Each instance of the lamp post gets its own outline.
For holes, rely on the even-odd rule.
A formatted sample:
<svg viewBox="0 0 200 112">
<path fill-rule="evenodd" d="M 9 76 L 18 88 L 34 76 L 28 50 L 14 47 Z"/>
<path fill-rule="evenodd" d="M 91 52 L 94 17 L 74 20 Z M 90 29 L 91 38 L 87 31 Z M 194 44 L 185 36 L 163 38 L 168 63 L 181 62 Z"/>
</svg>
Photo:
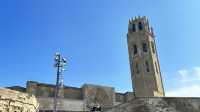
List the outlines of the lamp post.
<svg viewBox="0 0 200 112">
<path fill-rule="evenodd" d="M 59 91 L 59 89 L 63 87 L 63 76 L 62 72 L 66 69 L 63 68 L 65 67 L 67 62 L 65 58 L 61 57 L 60 53 L 57 52 L 55 55 L 54 61 L 55 59 L 55 65 L 53 66 L 57 68 L 56 86 L 55 88 L 54 101 L 54 112 L 57 112 L 57 102 L 59 95 L 58 97 Z"/>
</svg>

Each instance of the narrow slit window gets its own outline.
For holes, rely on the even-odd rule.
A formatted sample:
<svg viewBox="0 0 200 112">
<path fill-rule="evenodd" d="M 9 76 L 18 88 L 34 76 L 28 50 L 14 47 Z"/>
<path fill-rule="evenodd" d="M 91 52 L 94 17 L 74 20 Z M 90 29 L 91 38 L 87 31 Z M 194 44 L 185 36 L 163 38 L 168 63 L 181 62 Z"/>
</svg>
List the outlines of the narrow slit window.
<svg viewBox="0 0 200 112">
<path fill-rule="evenodd" d="M 140 31 L 143 30 L 143 26 L 142 22 L 139 22 L 138 27 Z"/>
<path fill-rule="evenodd" d="M 136 30 L 135 24 L 132 24 L 132 31 L 135 32 Z"/>
<path fill-rule="evenodd" d="M 151 42 L 152 52 L 155 53 L 155 47 L 153 42 Z"/>
<path fill-rule="evenodd" d="M 143 43 L 142 47 L 143 45 L 143 51 L 146 52 L 147 52 L 147 44 L 145 43 Z"/>
<path fill-rule="evenodd" d="M 148 60 L 147 62 L 146 60 L 145 64 L 146 68 L 146 72 L 150 72 Z"/>
<path fill-rule="evenodd" d="M 134 55 L 137 54 L 137 45 L 133 45 L 134 53 Z"/>
<path fill-rule="evenodd" d="M 139 64 L 137 62 L 136 65 L 136 73 L 139 74 L 140 72 L 139 68 Z"/>
<path fill-rule="evenodd" d="M 156 62 L 155 63 L 156 71 L 158 74 L 158 67 Z"/>
</svg>

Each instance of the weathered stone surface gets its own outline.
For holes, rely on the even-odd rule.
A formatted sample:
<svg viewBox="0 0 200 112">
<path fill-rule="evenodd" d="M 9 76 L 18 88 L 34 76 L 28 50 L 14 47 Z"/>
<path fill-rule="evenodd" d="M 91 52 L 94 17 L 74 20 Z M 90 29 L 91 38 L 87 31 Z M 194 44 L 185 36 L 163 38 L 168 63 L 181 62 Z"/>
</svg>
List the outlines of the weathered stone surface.
<svg viewBox="0 0 200 112">
<path fill-rule="evenodd" d="M 115 95 L 114 88 L 110 87 L 101 86 L 88 84 L 86 84 L 82 87 L 83 89 L 83 97 L 86 102 L 86 103 L 88 106 L 94 104 L 98 104 L 104 107 L 111 106 L 113 106 L 115 101 Z"/>
<path fill-rule="evenodd" d="M 158 58 L 155 43 L 156 45 L 155 40 L 153 32 L 150 27 L 149 21 L 148 21 L 147 17 L 143 16 L 145 17 L 135 17 L 135 19 L 132 18 L 129 22 L 128 27 L 127 39 L 129 56 L 130 67 L 132 82 L 134 92 L 137 97 L 151 97 L 155 96 L 159 97 L 164 96 L 164 91 L 161 74 L 160 69 L 159 61 Z"/>
<path fill-rule="evenodd" d="M 100 105 L 105 107 L 110 106 L 121 104 L 123 102 L 125 102 L 125 100 L 128 95 L 127 93 L 119 93 L 120 95 L 120 99 L 124 99 L 122 100 L 116 100 L 115 94 L 114 88 L 110 87 L 96 85 L 88 84 L 84 84 L 81 88 L 65 86 L 63 87 L 64 89 L 64 93 L 63 95 L 58 102 L 58 110 L 64 111 L 62 110 L 70 111 L 74 110 L 75 111 L 87 111 L 89 110 L 88 105 L 91 104 L 100 104 Z M 41 83 L 33 81 L 28 81 L 27 84 L 26 89 L 25 93 L 26 92 L 30 95 L 35 95 L 38 100 L 38 101 L 40 104 L 39 109 L 41 110 L 45 110 L 45 111 L 54 109 L 53 108 L 53 103 L 54 95 L 55 85 L 43 83 Z M 12 87 L 8 87 L 11 88 L 14 90 L 20 90 L 14 86 Z"/>
<path fill-rule="evenodd" d="M 81 88 L 67 87 L 64 95 L 67 94 L 64 98 L 60 98 L 58 101 L 58 110 L 64 112 L 73 112 L 71 111 L 78 112 L 89 111 L 88 104 L 93 104 L 97 103 L 103 106 L 103 112 L 200 112 L 200 98 L 178 98 L 174 97 L 170 98 L 166 97 L 136 98 L 135 98 L 134 94 L 130 92 L 124 93 L 115 93 L 114 88 L 110 87 L 100 86 L 88 84 L 86 84 Z M 44 95 L 44 93 L 37 93 L 37 91 L 40 91 L 47 92 L 45 91 L 48 87 L 52 90 L 54 86 L 46 84 L 33 84 L 27 91 L 31 90 L 33 94 L 34 92 L 35 94 L 40 96 L 36 96 L 38 101 L 40 104 L 39 108 L 41 112 L 50 111 L 54 110 L 53 109 L 53 98 L 52 96 Z M 38 86 L 41 88 L 45 85 L 45 89 L 41 89 L 37 90 Z M 1 91 L 1 94 L 8 94 L 6 93 L 2 93 Z M 81 97 L 79 97 L 79 94 L 81 94 Z"/>
<path fill-rule="evenodd" d="M 35 95 L 37 97 L 54 97 L 55 89 L 55 85 L 43 83 L 39 83 L 34 81 L 27 81 L 27 93 Z M 82 99 L 82 89 L 80 88 L 65 86 L 61 89 L 63 89 L 63 91 L 60 95 L 59 93 L 59 96 L 62 97 L 71 99 L 80 100 Z"/>
<path fill-rule="evenodd" d="M 105 112 L 200 112 L 200 98 L 185 98 L 171 97 L 173 98 L 167 97 L 160 98 L 156 97 L 151 97 L 153 98 L 137 98 L 129 102 L 116 106 L 111 109 L 110 109 Z"/>
<path fill-rule="evenodd" d="M 38 109 L 39 104 L 34 96 L 29 96 L 28 94 L 17 91 L 12 90 L 8 89 L 0 88 L 0 112 L 36 112 Z"/>
<path fill-rule="evenodd" d="M 85 84 L 80 88 L 66 86 L 62 87 L 64 88 L 64 92 L 63 97 L 58 100 L 58 110 L 63 111 L 89 111 L 89 107 L 92 105 L 99 104 L 103 107 L 112 107 L 113 105 L 117 105 L 123 103 L 121 102 L 125 102 L 128 97 L 130 97 L 131 96 L 126 93 L 119 93 L 120 94 L 119 98 L 124 100 L 116 100 L 116 98 L 115 96 L 117 93 L 115 93 L 114 88 L 110 87 L 95 85 L 89 84 Z M 29 81 L 28 80 L 26 89 L 28 94 L 33 95 L 31 94 L 36 95 L 37 98 L 39 103 L 40 103 L 39 109 L 42 110 L 46 111 L 49 110 L 53 110 L 53 106 L 54 94 L 55 85 L 50 84 L 40 83 L 33 81 Z"/>
<path fill-rule="evenodd" d="M 60 98 L 62 99 L 58 99 L 57 110 L 60 111 L 70 111 L 68 112 L 75 111 L 84 111 L 84 105 L 85 107 L 83 100 L 76 100 L 72 99 Z M 37 98 L 40 103 L 39 110 L 42 111 L 53 110 L 54 104 L 54 99 L 50 97 L 49 98 L 39 97 L 41 98 Z"/>
</svg>

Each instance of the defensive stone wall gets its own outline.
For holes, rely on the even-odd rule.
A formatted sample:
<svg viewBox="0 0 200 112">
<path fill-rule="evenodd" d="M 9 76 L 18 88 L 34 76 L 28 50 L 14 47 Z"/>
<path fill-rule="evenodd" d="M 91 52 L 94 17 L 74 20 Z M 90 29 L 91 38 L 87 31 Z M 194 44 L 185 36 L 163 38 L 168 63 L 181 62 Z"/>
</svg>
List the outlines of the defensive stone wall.
<svg viewBox="0 0 200 112">
<path fill-rule="evenodd" d="M 84 84 L 81 88 L 65 86 L 63 87 L 63 91 L 59 100 L 58 101 L 58 110 L 61 111 L 73 111 L 71 110 L 78 111 L 89 111 L 89 108 L 93 105 L 99 104 L 103 108 L 110 108 L 116 105 L 118 105 L 134 99 L 134 96 L 132 92 L 120 93 L 116 93 L 114 88 L 112 87 L 103 86 L 90 84 Z M 37 99 L 40 104 L 39 109 L 40 111 L 44 111 L 47 112 L 51 110 L 53 110 L 53 103 L 54 97 L 55 85 L 43 83 L 39 83 L 34 81 L 27 81 L 27 83 L 26 88 L 20 87 L 18 86 L 8 87 L 14 90 L 25 92 L 29 94 L 30 95 L 35 95 Z"/>
<path fill-rule="evenodd" d="M 28 94 L 17 91 L 12 90 L 8 89 L 0 88 L 0 112 L 37 112 L 38 110 L 39 104 L 34 96 L 29 96 Z"/>
<path fill-rule="evenodd" d="M 26 92 L 26 88 L 19 86 L 14 86 L 10 87 L 5 87 L 8 89 L 15 90 L 20 92 L 24 92 L 25 93 Z"/>
<path fill-rule="evenodd" d="M 135 98 L 135 99 L 125 103 L 119 105 L 112 108 L 104 112 L 200 112 L 200 98 L 187 98 L 181 97 L 183 98 L 177 97 L 153 97 L 149 98 L 145 97 L 147 98 Z"/>
<path fill-rule="evenodd" d="M 114 89 L 115 88 L 110 87 L 95 85 L 85 84 L 80 88 L 74 87 L 64 86 L 64 91 L 63 98 L 67 99 L 82 100 L 83 100 L 85 90 L 90 90 L 86 88 L 88 87 L 92 87 L 90 89 L 95 86 L 95 88 L 99 88 L 98 90 L 98 92 L 100 88 L 104 88 L 106 92 L 106 94 L 111 94 L 109 95 L 113 97 L 110 97 L 112 102 L 110 102 L 111 104 L 115 102 L 124 102 L 129 101 L 133 97 L 135 97 L 131 95 L 132 93 L 133 92 L 121 93 L 116 93 Z M 35 95 L 37 97 L 46 97 L 44 98 L 50 97 L 54 97 L 54 95 L 55 85 L 43 83 L 39 83 L 34 81 L 27 81 L 26 91 L 27 93 Z M 11 87 L 9 88 L 13 88 L 15 90 L 18 88 Z M 94 87 L 93 90 L 95 90 Z"/>
<path fill-rule="evenodd" d="M 71 99 L 61 98 L 62 99 L 58 99 L 58 103 L 57 108 L 58 111 L 67 112 L 80 112 L 85 110 L 85 108 L 84 101 L 82 100 L 75 100 Z M 40 97 L 39 99 L 38 97 L 38 101 L 39 101 L 41 105 L 39 106 L 39 110 L 41 111 L 48 112 L 53 110 L 54 105 L 53 101 L 54 103 L 54 99 L 49 97 L 50 98 L 44 98 Z"/>
<path fill-rule="evenodd" d="M 64 98 L 75 99 L 79 100 L 83 99 L 82 88 L 70 87 L 65 86 L 64 89 Z"/>
<path fill-rule="evenodd" d="M 124 94 L 122 93 L 115 93 L 116 101 L 117 102 L 124 102 L 125 100 Z"/>
<path fill-rule="evenodd" d="M 26 87 L 27 93 L 35 95 L 37 97 L 54 97 L 54 95 L 55 85 L 50 84 L 40 83 L 32 81 L 28 81 L 27 84 L 27 89 Z M 82 89 L 80 88 L 65 86 L 64 87 L 64 92 L 63 97 L 66 98 L 79 100 L 82 99 Z"/>
<path fill-rule="evenodd" d="M 58 110 L 61 112 L 84 112 L 89 111 L 89 107 L 94 104 L 101 104 L 103 112 L 200 112 L 200 98 L 168 97 L 140 97 L 142 98 L 135 97 L 134 93 L 130 92 L 122 93 L 116 93 L 113 87 L 109 87 L 96 85 L 86 84 L 79 88 L 74 87 L 70 87 L 64 86 L 64 97 L 58 100 Z M 8 112 L 8 109 L 13 110 L 17 112 L 24 112 L 30 110 L 30 112 L 34 112 L 37 108 L 38 104 L 35 97 L 28 96 L 31 95 L 36 95 L 37 99 L 40 104 L 39 108 L 40 112 L 52 112 L 53 108 L 53 100 L 55 85 L 40 83 L 31 81 L 27 83 L 26 91 L 30 95 L 25 94 L 26 93 L 13 91 L 6 89 L 8 91 L 0 91 L 1 95 L 0 99 L 8 99 L 6 100 L 0 100 L 0 112 Z M 15 89 L 20 91 L 24 91 L 24 89 L 20 87 L 11 87 L 11 89 Z"/>
</svg>

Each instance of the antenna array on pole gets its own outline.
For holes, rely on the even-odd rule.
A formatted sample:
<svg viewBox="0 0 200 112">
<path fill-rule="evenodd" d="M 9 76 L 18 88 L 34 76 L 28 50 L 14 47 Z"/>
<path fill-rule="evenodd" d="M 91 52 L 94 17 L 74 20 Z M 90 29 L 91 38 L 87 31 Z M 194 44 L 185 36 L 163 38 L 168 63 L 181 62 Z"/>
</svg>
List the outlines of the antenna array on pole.
<svg viewBox="0 0 200 112">
<path fill-rule="evenodd" d="M 64 86 L 63 82 L 64 84 L 63 73 L 64 69 L 65 71 L 64 67 L 65 67 L 67 62 L 65 58 L 61 57 L 60 53 L 57 52 L 55 55 L 54 61 L 55 59 L 55 63 L 54 67 L 58 68 L 57 69 L 56 85 L 55 91 L 54 102 L 54 112 L 57 112 L 57 104 L 59 97 L 59 93 L 60 95 L 59 91 L 60 93 L 62 88 L 63 90 L 63 84 Z"/>
</svg>

